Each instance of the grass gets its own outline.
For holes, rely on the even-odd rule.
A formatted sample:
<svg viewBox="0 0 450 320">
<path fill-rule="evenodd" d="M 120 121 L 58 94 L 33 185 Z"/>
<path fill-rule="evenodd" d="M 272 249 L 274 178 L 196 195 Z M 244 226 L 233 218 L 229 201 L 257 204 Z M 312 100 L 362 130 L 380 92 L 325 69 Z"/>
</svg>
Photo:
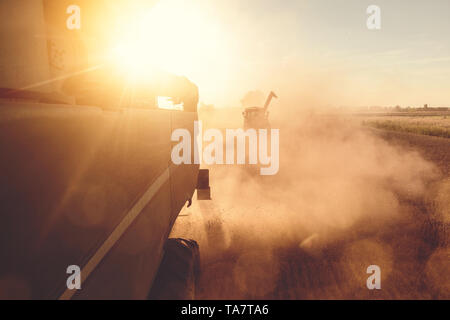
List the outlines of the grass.
<svg viewBox="0 0 450 320">
<path fill-rule="evenodd" d="M 450 138 L 450 118 L 439 116 L 434 117 L 425 117 L 421 118 L 415 117 L 390 117 L 387 119 L 384 117 L 362 121 L 364 125 L 380 129 L 398 131 L 439 137 Z"/>
</svg>

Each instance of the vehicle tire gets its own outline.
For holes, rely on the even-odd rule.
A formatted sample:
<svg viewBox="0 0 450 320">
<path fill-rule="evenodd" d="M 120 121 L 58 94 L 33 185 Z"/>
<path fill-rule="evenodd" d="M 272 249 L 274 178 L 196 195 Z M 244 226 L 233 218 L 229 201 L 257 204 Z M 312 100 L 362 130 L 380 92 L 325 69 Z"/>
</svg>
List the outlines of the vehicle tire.
<svg viewBox="0 0 450 320">
<path fill-rule="evenodd" d="M 168 239 L 165 245 L 165 252 L 158 272 L 149 295 L 149 299 L 154 300 L 193 300 L 195 297 L 195 291 L 196 285 L 200 271 L 200 260 L 199 247 L 196 241 L 183 239 Z"/>
</svg>

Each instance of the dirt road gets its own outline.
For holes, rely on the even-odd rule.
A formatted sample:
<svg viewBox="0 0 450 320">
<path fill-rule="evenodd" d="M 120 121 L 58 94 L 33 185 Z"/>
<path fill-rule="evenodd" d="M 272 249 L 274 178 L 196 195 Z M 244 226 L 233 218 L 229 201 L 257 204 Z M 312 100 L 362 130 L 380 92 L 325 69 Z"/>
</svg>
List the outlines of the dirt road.
<svg viewBox="0 0 450 320">
<path fill-rule="evenodd" d="M 391 132 L 375 131 L 376 135 L 394 146 L 418 153 L 438 166 L 442 173 L 427 184 L 428 191 L 421 196 L 411 197 L 402 192 L 396 193 L 396 215 L 380 216 L 372 214 L 360 215 L 344 226 L 325 225 L 318 228 L 308 228 L 309 219 L 304 205 L 299 210 L 295 198 L 301 199 L 302 194 L 295 194 L 285 199 L 284 194 L 297 190 L 287 183 L 277 184 L 276 178 L 265 179 L 252 173 L 248 168 L 216 166 L 211 168 L 211 180 L 213 201 L 204 202 L 194 201 L 193 206 L 183 211 L 177 221 L 171 236 L 194 239 L 199 242 L 202 262 L 202 273 L 196 295 L 198 299 L 437 299 L 450 298 L 449 253 L 448 239 L 450 179 L 449 181 L 450 140 L 446 139 Z M 368 276 L 367 267 L 375 264 L 381 268 L 381 290 L 368 290 L 366 284 Z M 299 222 L 291 217 L 301 210 Z M 325 193 L 322 202 L 330 201 Z"/>
</svg>

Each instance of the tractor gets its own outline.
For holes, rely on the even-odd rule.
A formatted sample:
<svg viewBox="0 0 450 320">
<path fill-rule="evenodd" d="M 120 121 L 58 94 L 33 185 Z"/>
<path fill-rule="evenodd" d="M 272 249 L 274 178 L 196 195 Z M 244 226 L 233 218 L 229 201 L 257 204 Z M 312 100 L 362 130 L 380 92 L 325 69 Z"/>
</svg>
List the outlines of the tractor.
<svg viewBox="0 0 450 320">
<path fill-rule="evenodd" d="M 244 119 L 244 129 L 246 130 L 251 128 L 256 129 L 266 129 L 270 128 L 270 123 L 268 118 L 269 116 L 268 108 L 273 98 L 278 98 L 276 94 L 272 91 L 271 91 L 265 102 L 264 107 L 259 107 L 255 106 L 246 108 L 243 113 Z"/>
</svg>

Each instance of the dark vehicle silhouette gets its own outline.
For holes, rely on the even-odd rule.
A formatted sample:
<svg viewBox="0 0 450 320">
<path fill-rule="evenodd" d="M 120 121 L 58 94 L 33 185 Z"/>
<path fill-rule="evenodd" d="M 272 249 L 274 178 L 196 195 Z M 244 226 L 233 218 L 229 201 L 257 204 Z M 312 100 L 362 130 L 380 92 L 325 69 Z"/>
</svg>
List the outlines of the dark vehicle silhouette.
<svg viewBox="0 0 450 320">
<path fill-rule="evenodd" d="M 165 252 L 166 242 L 180 210 L 190 202 L 196 188 L 199 171 L 199 165 L 174 165 L 171 161 L 171 134 L 177 127 L 189 130 L 194 140 L 194 122 L 197 118 L 198 87 L 186 78 L 160 72 L 144 83 L 130 84 L 109 65 L 86 69 L 87 52 L 83 51 L 82 36 L 69 34 L 64 26 L 65 7 L 72 3 L 62 0 L 26 1 L 0 1 L 0 10 L 8 13 L 0 23 L 2 37 L 0 56 L 0 66 L 3 70 L 0 80 L 0 168 L 2 175 L 0 186 L 0 299 L 146 299 L 149 295 Z M 198 247 L 193 241 L 175 241 L 175 254 L 184 254 L 181 259 L 197 261 Z M 67 288 L 68 266 L 80 266 L 82 283 L 80 291 Z M 182 108 L 164 110 L 158 103 L 159 96 L 168 97 Z M 174 246 L 171 240 L 169 249 Z"/>
<path fill-rule="evenodd" d="M 269 96 L 268 96 L 266 101 L 264 107 L 252 107 L 246 108 L 243 113 L 244 119 L 244 129 L 248 129 L 250 128 L 257 129 L 261 128 L 262 129 L 266 129 L 270 128 L 269 115 L 268 108 L 272 99 L 274 98 L 278 98 L 274 92 L 270 92 Z"/>
</svg>

